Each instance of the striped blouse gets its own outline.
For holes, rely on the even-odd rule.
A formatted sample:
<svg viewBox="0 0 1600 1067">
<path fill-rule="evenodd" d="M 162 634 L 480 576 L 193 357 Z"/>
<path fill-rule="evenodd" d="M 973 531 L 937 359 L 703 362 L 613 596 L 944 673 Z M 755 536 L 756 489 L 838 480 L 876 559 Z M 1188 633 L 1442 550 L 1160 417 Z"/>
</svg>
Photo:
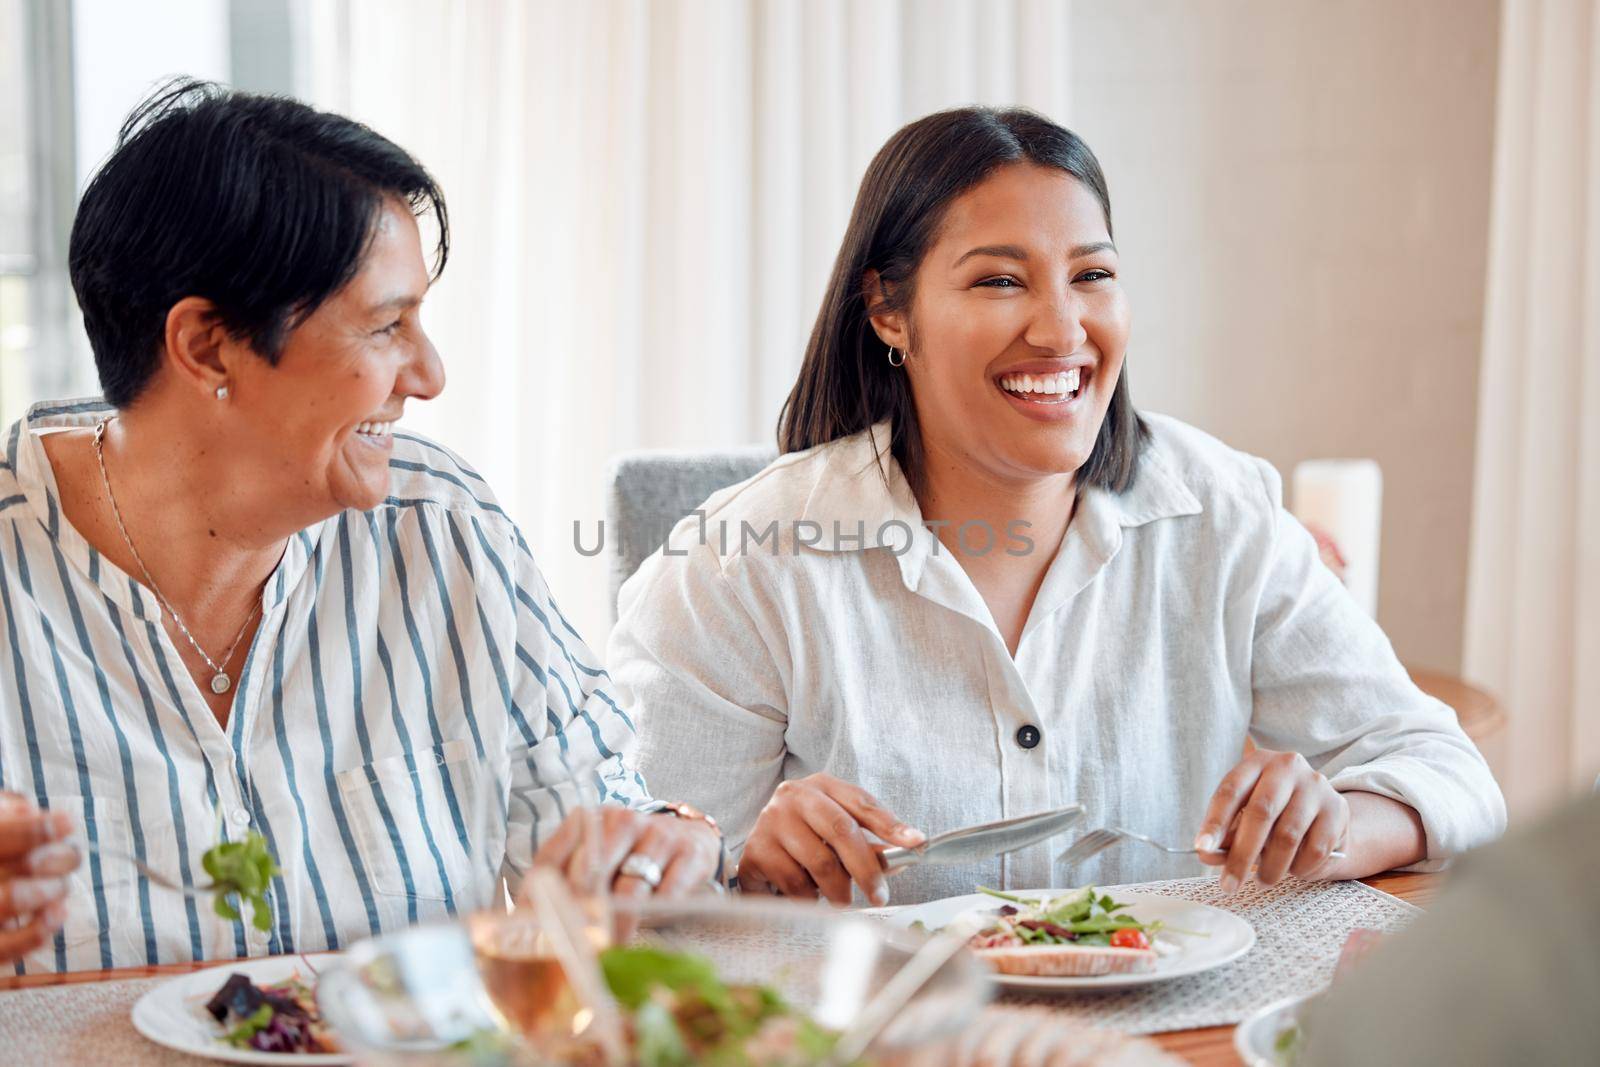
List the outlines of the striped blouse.
<svg viewBox="0 0 1600 1067">
<path fill-rule="evenodd" d="M 454 454 L 418 436 L 396 434 L 388 500 L 369 512 L 344 512 L 294 536 L 263 591 L 262 624 L 240 672 L 228 727 L 219 726 L 166 633 L 154 595 L 100 556 L 64 519 L 40 435 L 55 429 L 91 426 L 111 410 L 98 400 L 38 405 L 5 436 L 0 459 L 0 786 L 72 815 L 103 852 L 91 852 L 71 881 L 68 920 L 53 942 L 15 966 L 18 972 L 74 970 L 323 949 L 452 912 L 489 880 L 471 878 L 474 812 L 485 812 L 486 867 L 519 873 L 546 832 L 575 800 L 646 804 L 644 782 L 621 760 L 634 726 L 608 694 L 609 678 L 556 608 L 522 537 L 477 474 Z M 202 853 L 253 828 L 264 835 L 283 872 L 270 885 L 271 929 L 220 918 L 208 904 L 155 885 L 115 852 L 136 857 L 174 882 L 203 883 Z"/>
</svg>

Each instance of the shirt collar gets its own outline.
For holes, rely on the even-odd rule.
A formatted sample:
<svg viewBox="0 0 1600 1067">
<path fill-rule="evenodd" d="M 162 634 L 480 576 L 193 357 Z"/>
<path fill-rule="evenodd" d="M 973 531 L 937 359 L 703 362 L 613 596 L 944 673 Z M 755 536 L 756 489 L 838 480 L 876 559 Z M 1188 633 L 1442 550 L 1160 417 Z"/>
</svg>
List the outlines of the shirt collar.
<svg viewBox="0 0 1600 1067">
<path fill-rule="evenodd" d="M 1200 501 L 1175 472 L 1157 446 L 1147 443 L 1141 452 L 1134 483 L 1120 493 L 1094 485 L 1082 487 L 1073 519 L 1035 598 L 1023 635 L 1024 639 L 1035 626 L 1089 585 L 1121 549 L 1126 531 L 1162 520 L 1201 513 Z"/>
<path fill-rule="evenodd" d="M 803 507 L 800 522 L 815 524 L 821 531 L 812 547 L 825 552 L 843 552 L 882 548 L 898 549 L 906 545 L 906 537 L 923 529 L 920 508 L 890 447 L 890 427 L 886 421 L 827 446 L 827 457 Z"/>
<path fill-rule="evenodd" d="M 890 424 L 884 421 L 833 444 L 802 510 L 802 521 L 815 524 L 814 550 L 836 553 L 885 548 L 895 552 L 906 588 L 984 621 L 989 615 L 963 571 L 938 545 L 936 533 L 924 526 L 920 507 L 890 447 Z M 1200 503 L 1155 444 L 1145 444 L 1133 484 L 1121 494 L 1095 485 L 1082 488 L 1074 517 L 1036 597 L 1028 628 L 1083 589 L 1120 550 L 1125 530 L 1203 511 Z"/>
<path fill-rule="evenodd" d="M 922 530 L 922 515 L 911 488 L 890 448 L 891 430 L 887 421 L 832 444 L 823 468 L 806 501 L 801 518 L 822 528 L 821 538 L 811 547 L 824 551 L 838 552 L 897 547 L 904 543 L 895 522 Z M 1163 519 L 1198 514 L 1203 510 L 1197 497 L 1179 477 L 1158 448 L 1148 443 L 1141 454 L 1136 479 L 1122 494 L 1091 485 L 1082 490 L 1074 523 L 1083 521 L 1098 541 L 1121 540 L 1116 530 L 1141 526 Z"/>
<path fill-rule="evenodd" d="M 66 558 L 93 581 L 113 601 L 147 618 L 158 619 L 163 611 L 153 594 L 143 585 L 109 563 L 63 518 L 54 472 L 40 438 L 44 431 L 91 427 L 116 413 L 116 409 L 99 397 L 36 403 L 8 434 L 6 454 L 12 458 L 15 478 L 30 510 Z M 315 549 L 324 523 L 319 523 L 290 537 L 283 556 L 263 589 L 263 612 L 270 612 L 287 599 L 315 556 Z"/>
</svg>

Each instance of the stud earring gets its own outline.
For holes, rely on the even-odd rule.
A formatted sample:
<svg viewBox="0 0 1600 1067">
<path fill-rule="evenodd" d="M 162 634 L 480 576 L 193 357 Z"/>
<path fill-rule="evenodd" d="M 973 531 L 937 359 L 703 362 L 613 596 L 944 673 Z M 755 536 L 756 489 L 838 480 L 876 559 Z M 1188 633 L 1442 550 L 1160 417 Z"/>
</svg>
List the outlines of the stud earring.
<svg viewBox="0 0 1600 1067">
<path fill-rule="evenodd" d="M 230 392 L 228 385 L 224 384 L 217 387 L 214 394 L 219 401 L 224 401 L 228 399 Z"/>
<path fill-rule="evenodd" d="M 888 347 L 888 361 L 891 366 L 895 367 L 899 367 L 903 365 L 905 361 L 905 354 L 892 346 Z"/>
</svg>

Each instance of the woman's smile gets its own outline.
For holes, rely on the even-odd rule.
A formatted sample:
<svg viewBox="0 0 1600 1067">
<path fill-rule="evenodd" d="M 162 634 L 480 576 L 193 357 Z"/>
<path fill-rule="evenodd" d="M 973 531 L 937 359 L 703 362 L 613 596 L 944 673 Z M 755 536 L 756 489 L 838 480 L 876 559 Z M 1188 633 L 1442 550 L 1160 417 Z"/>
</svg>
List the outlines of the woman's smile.
<svg viewBox="0 0 1600 1067">
<path fill-rule="evenodd" d="M 385 421 L 369 420 L 357 424 L 352 431 L 352 437 L 366 447 L 374 448 L 386 452 L 393 451 L 393 427 L 397 424 L 398 418 Z"/>
<path fill-rule="evenodd" d="M 1058 422 L 1078 418 L 1085 413 L 1085 399 L 1090 395 L 1094 372 L 1093 364 L 1083 360 L 1059 361 L 1039 361 L 1035 360 L 1009 368 L 991 377 L 993 385 L 1013 408 L 1025 417 L 1042 422 Z"/>
</svg>

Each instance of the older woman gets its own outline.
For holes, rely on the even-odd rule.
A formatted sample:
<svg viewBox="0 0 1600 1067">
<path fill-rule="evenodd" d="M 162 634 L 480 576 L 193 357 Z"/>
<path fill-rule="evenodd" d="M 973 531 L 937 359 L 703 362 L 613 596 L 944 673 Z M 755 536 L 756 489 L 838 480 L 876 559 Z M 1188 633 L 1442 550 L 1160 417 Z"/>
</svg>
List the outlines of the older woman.
<svg viewBox="0 0 1600 1067">
<path fill-rule="evenodd" d="M 641 767 L 653 784 L 708 808 L 741 850 L 742 887 L 848 901 L 854 881 L 876 903 L 887 896 L 872 837 L 907 846 L 927 833 L 1082 801 L 1100 821 L 1204 851 L 1229 888 L 1250 876 L 1340 878 L 1441 859 L 1497 834 L 1505 816 L 1497 784 L 1447 708 L 1414 688 L 1382 635 L 1319 562 L 1313 540 L 1284 510 L 1274 469 L 1174 420 L 1135 414 L 1124 365 L 1130 324 L 1104 177 L 1090 149 L 1068 131 L 1030 112 L 965 109 L 933 115 L 899 130 L 868 167 L 800 373 L 778 427 L 783 457 L 752 480 L 714 496 L 694 519 L 624 587 L 609 658 L 614 678 L 639 706 Z M 967 868 L 915 870 L 896 881 L 901 902 L 970 891 L 975 883 L 1025 887 L 1193 875 L 1199 864 L 1131 844 L 1072 871 L 1052 869 L 1059 841 Z"/>
<path fill-rule="evenodd" d="M 444 199 L 424 169 L 402 150 L 362 125 L 294 103 L 186 84 L 162 93 L 132 116 L 115 151 L 84 194 L 71 237 L 71 269 L 105 399 L 39 405 L 3 439 L 0 494 L 0 785 L 76 822 L 93 849 L 71 882 L 65 927 L 18 969 L 73 969 L 319 949 L 458 909 L 475 893 L 473 856 L 486 855 L 514 875 L 536 860 L 578 866 L 576 830 L 553 831 L 573 803 L 608 801 L 603 841 L 582 853 L 623 893 L 682 892 L 713 875 L 720 847 L 715 829 L 684 808 L 679 819 L 653 814 L 642 780 L 621 763 L 633 730 L 591 653 L 560 616 L 521 537 L 478 474 L 446 449 L 395 429 L 407 405 L 443 389 L 443 367 L 418 318 L 430 281 L 415 215 L 431 209 L 440 225 L 435 272 L 447 254 Z M 203 884 L 202 854 L 253 829 L 263 834 L 283 871 L 267 892 L 273 920 L 264 931 L 152 884 L 127 859 L 134 856 L 172 882 Z"/>
</svg>

